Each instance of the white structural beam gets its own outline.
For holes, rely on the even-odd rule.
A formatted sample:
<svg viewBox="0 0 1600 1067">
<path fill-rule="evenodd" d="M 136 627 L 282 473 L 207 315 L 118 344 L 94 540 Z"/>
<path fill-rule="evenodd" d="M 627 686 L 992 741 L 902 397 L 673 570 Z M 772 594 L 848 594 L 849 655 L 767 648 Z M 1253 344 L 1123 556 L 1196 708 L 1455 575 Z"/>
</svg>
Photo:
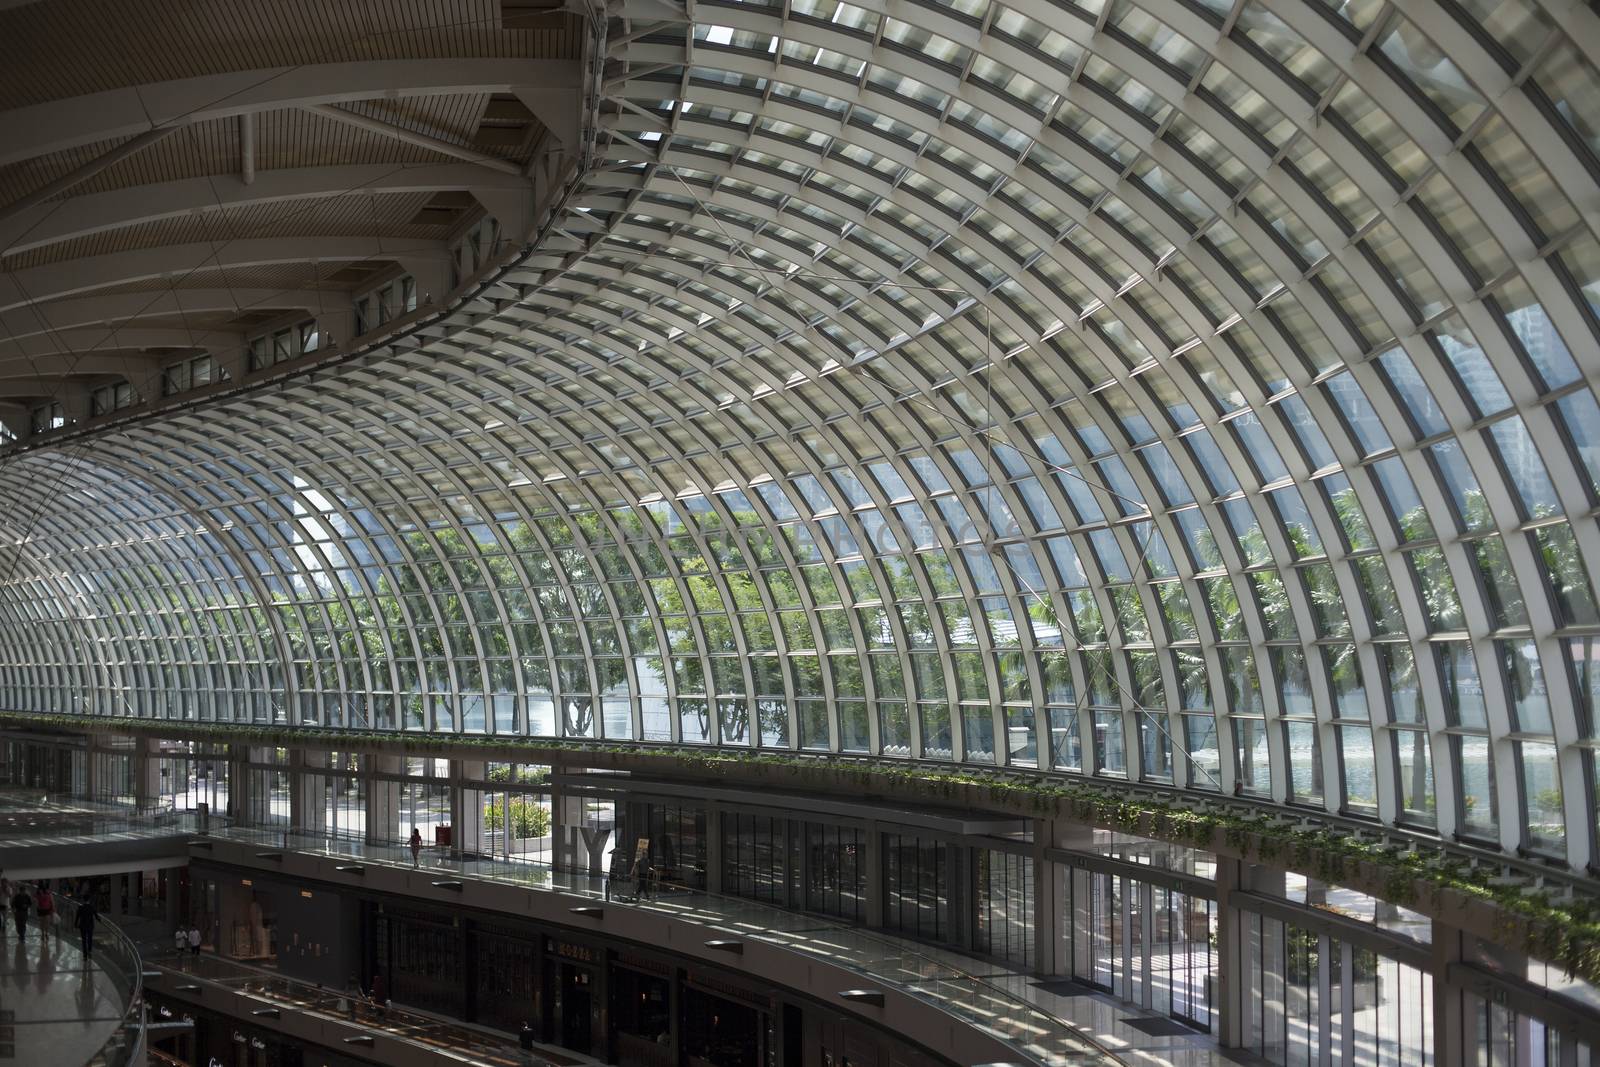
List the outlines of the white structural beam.
<svg viewBox="0 0 1600 1067">
<path fill-rule="evenodd" d="M 506 93 L 529 89 L 569 90 L 581 84 L 581 63 L 567 60 L 484 58 L 427 59 L 335 63 L 251 70 L 146 84 L 53 101 L 0 113 L 0 166 L 95 142 L 135 136 L 154 129 L 266 111 L 375 98 L 432 95 Z"/>
<path fill-rule="evenodd" d="M 281 169 L 257 172 L 251 182 L 229 175 L 183 179 L 92 194 L 34 207 L 0 223 L 0 254 L 9 254 L 127 226 L 186 215 L 279 202 L 354 194 L 404 194 L 482 188 L 491 192 L 519 192 L 532 187 L 514 166 L 509 173 L 470 163 L 413 164 L 398 169 L 391 163 Z"/>
<path fill-rule="evenodd" d="M 507 175 L 522 176 L 522 167 L 516 163 L 489 155 L 468 147 L 406 129 L 397 125 L 327 104 L 309 104 L 302 108 L 309 113 L 358 129 L 414 146 L 420 147 Z"/>
<path fill-rule="evenodd" d="M 84 293 L 111 285 L 160 278 L 179 280 L 196 271 L 290 263 L 373 261 L 389 261 L 404 256 L 448 256 L 448 248 L 441 242 L 361 237 L 289 237 L 233 240 L 223 244 L 197 243 L 138 250 L 80 259 L 17 271 L 0 277 L 0 312 L 21 308 L 38 301 Z"/>
<path fill-rule="evenodd" d="M 241 342 L 240 335 L 232 331 L 187 330 L 179 328 L 158 328 L 92 326 L 83 328 L 40 334 L 25 338 L 0 340 L 0 367 L 17 361 L 56 356 L 64 352 L 86 352 L 92 350 L 139 350 L 155 348 L 191 349 L 236 348 Z"/>
<path fill-rule="evenodd" d="M 157 357 L 131 350 L 120 351 L 108 345 L 106 350 L 82 353 L 50 354 L 49 358 L 29 360 L 6 358 L 0 360 L 0 380 L 25 382 L 42 378 L 54 381 L 77 377 L 105 375 L 117 375 L 125 377 L 136 384 L 141 384 L 157 372 L 166 357 Z"/>
<path fill-rule="evenodd" d="M 270 310 L 307 310 L 319 308 L 340 294 L 297 289 L 281 290 L 253 288 L 208 288 L 204 289 L 175 289 L 159 293 L 137 292 L 80 297 L 26 306 L 0 315 L 0 337 L 17 338 L 102 324 L 118 324 L 147 317 Z"/>
<path fill-rule="evenodd" d="M 577 87 L 560 90 L 547 88 L 525 88 L 514 90 L 516 96 L 562 144 L 569 151 L 576 148 L 581 134 L 581 92 Z"/>
<path fill-rule="evenodd" d="M 26 195 L 0 207 L 0 222 L 26 216 L 29 210 L 57 195 L 71 189 L 116 163 L 171 135 L 178 127 L 164 127 L 147 131 L 123 143 Z"/>
<path fill-rule="evenodd" d="M 26 378 L 6 379 L 0 378 L 0 399 L 27 400 L 52 397 L 63 391 L 68 386 L 68 379 L 60 376 L 35 376 Z"/>
<path fill-rule="evenodd" d="M 239 132 L 241 156 L 239 180 L 247 187 L 254 182 L 256 170 L 255 134 L 255 112 L 248 112 L 239 116 Z"/>
</svg>

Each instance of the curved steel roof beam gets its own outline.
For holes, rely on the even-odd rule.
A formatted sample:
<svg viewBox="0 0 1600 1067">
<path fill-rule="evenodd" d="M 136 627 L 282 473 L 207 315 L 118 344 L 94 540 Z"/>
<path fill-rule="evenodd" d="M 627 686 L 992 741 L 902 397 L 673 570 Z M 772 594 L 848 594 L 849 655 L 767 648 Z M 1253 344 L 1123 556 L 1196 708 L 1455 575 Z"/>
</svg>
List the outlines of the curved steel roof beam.
<svg viewBox="0 0 1600 1067">
<path fill-rule="evenodd" d="M 0 337 L 15 339 L 83 328 L 137 323 L 140 318 L 195 315 L 222 312 L 259 312 L 265 310 L 313 310 L 328 300 L 328 294 L 313 290 L 252 288 L 175 289 L 159 294 L 140 292 L 86 296 L 36 303 L 0 314 Z"/>
<path fill-rule="evenodd" d="M 423 59 L 359 61 L 241 71 L 127 87 L 0 112 L 0 166 L 91 143 L 138 135 L 148 130 L 258 112 L 383 97 L 505 93 L 517 90 L 570 90 L 581 84 L 581 64 L 569 60 L 481 58 Z"/>
<path fill-rule="evenodd" d="M 197 271 L 289 263 L 323 262 L 340 263 L 369 260 L 388 261 L 407 257 L 445 261 L 449 254 L 447 245 L 439 241 L 362 237 L 292 237 L 231 240 L 223 244 L 195 243 L 108 254 L 27 269 L 0 276 L 0 313 L 57 297 L 77 295 L 108 286 L 160 278 L 180 278 Z"/>
<path fill-rule="evenodd" d="M 163 219 L 298 200 L 336 196 L 429 193 L 454 190 L 527 191 L 533 183 L 517 171 L 510 174 L 473 163 L 443 162 L 439 163 L 373 164 L 258 170 L 250 184 L 231 173 L 130 187 L 41 204 L 0 223 L 0 255 L 10 255 L 60 242 Z"/>
</svg>

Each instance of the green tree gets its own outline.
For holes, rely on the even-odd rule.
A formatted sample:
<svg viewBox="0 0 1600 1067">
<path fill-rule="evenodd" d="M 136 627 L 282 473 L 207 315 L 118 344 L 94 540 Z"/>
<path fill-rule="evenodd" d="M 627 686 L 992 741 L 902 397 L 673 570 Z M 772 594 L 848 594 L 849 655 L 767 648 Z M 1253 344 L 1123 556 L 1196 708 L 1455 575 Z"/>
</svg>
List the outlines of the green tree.
<svg viewBox="0 0 1600 1067">
<path fill-rule="evenodd" d="M 510 801 L 510 814 L 511 836 L 518 838 L 537 838 L 546 836 L 551 830 L 551 813 L 535 799 L 527 797 L 512 797 Z M 489 831 L 500 831 L 506 827 L 506 809 L 501 799 L 495 798 L 484 808 L 484 824 Z"/>
</svg>

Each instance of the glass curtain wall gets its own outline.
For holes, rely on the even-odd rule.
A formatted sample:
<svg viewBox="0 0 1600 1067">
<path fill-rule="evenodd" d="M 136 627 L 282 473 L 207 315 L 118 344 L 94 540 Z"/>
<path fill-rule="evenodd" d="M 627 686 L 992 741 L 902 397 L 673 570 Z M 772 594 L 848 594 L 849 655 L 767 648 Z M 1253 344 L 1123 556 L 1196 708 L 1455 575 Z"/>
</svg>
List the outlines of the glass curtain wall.
<svg viewBox="0 0 1600 1067">
<path fill-rule="evenodd" d="M 739 813 L 724 813 L 721 818 L 722 886 L 724 892 L 780 906 L 791 906 L 798 883 L 800 843 L 797 835 L 791 835 L 789 821 L 781 818 Z"/>
<path fill-rule="evenodd" d="M 203 804 L 209 813 L 221 816 L 228 811 L 228 782 L 230 766 L 225 749 L 219 745 L 208 751 L 211 746 L 194 745 L 189 753 L 173 750 L 164 751 L 160 757 L 163 793 L 171 797 L 174 811 L 198 811 Z"/>
<path fill-rule="evenodd" d="M 245 791 L 246 809 L 242 814 L 245 821 L 251 825 L 288 828 L 291 817 L 290 775 L 286 758 L 281 765 L 268 767 L 249 765 L 245 772 L 249 780 Z"/>
<path fill-rule="evenodd" d="M 640 839 L 648 841 L 648 858 L 655 875 L 663 885 L 702 889 L 707 886 L 707 814 L 703 807 L 670 802 L 649 802 L 629 801 L 624 808 L 624 820 L 619 828 L 617 846 L 633 861 Z M 740 850 L 735 868 L 729 868 L 726 850 L 724 856 L 724 890 L 731 893 L 727 879 L 731 870 L 742 886 L 750 880 L 744 877 L 744 867 L 754 860 L 750 854 Z M 723 847 L 727 849 L 729 839 L 725 817 Z M 758 895 L 755 891 L 735 895 Z"/>
<path fill-rule="evenodd" d="M 989 849 L 976 849 L 972 854 L 974 858 L 975 904 L 973 948 L 978 952 L 1003 959 L 1030 970 L 1036 957 L 1034 938 L 1034 866 L 1031 857 Z"/>
<path fill-rule="evenodd" d="M 1495 977 L 1483 988 L 1451 991 L 1461 998 L 1462 1046 L 1468 1052 L 1468 1067 L 1600 1067 L 1600 1029 L 1572 1024 L 1573 1013 L 1600 1014 L 1600 987 L 1565 972 L 1562 968 L 1526 958 L 1517 953 L 1474 938 L 1467 941 L 1465 954 L 1469 967 Z M 1566 1016 L 1558 1026 L 1534 1013 L 1553 1007 Z M 1521 995 L 1507 996 L 1507 987 Z"/>
<path fill-rule="evenodd" d="M 95 799 L 110 803 L 133 804 L 136 798 L 133 757 L 131 753 L 96 751 L 88 756 L 95 762 Z M 42 787 L 45 781 L 36 763 L 32 779 L 27 784 L 31 787 Z"/>
<path fill-rule="evenodd" d="M 326 834 L 365 840 L 367 825 L 367 779 L 362 773 L 362 758 L 356 754 L 332 752 L 328 757 L 328 770 L 307 771 L 303 802 L 317 805 L 317 811 L 302 818 L 302 825 L 312 828 L 319 824 Z"/>
<path fill-rule="evenodd" d="M 865 917 L 866 878 L 867 873 L 864 833 L 860 828 L 808 822 L 804 824 L 806 879 L 806 909 L 853 922 L 862 922 Z"/>
<path fill-rule="evenodd" d="M 468 796 L 480 805 L 477 841 L 463 841 L 461 846 L 490 857 L 548 863 L 553 859 L 552 825 L 553 819 L 549 789 L 549 768 L 541 765 L 490 762 L 484 769 L 485 789 L 469 791 Z"/>
<path fill-rule="evenodd" d="M 1433 1067 L 1433 978 L 1420 966 L 1406 963 L 1344 939 L 1252 912 L 1244 913 L 1246 956 L 1246 1005 L 1245 1048 L 1282 1067 L 1320 1067 L 1323 1063 Z"/>
<path fill-rule="evenodd" d="M 1123 875 L 1074 867 L 1064 882 L 1062 908 L 1072 918 L 1065 948 L 1071 975 L 1135 1004 L 1210 1030 L 1216 1023 L 1216 905 L 1212 899 Z"/>
<path fill-rule="evenodd" d="M 961 939 L 961 918 L 965 904 L 960 870 L 962 849 L 943 841 L 910 835 L 883 834 L 884 877 L 884 926 L 921 940 L 959 944 Z"/>
<path fill-rule="evenodd" d="M 1536 1017 L 1520 1014 L 1508 1006 L 1462 991 L 1464 1029 L 1463 1046 L 1467 1051 L 1466 1067 L 1600 1067 L 1599 1043 L 1548 1025 Z"/>
<path fill-rule="evenodd" d="M 851 5 L 848 18 L 743 3 L 737 29 L 695 14 L 618 48 L 650 59 L 620 71 L 596 138 L 597 168 L 638 183 L 588 182 L 562 202 L 563 224 L 594 233 L 552 291 L 539 253 L 506 276 L 528 296 L 450 319 L 417 350 L 385 351 L 379 376 L 353 366 L 239 395 L 198 435 L 184 419 L 152 418 L 55 444 L 53 415 L 0 472 L 0 497 L 29 512 L 29 544 L 0 579 L 0 704 L 45 712 L 822 751 L 1027 768 L 1282 799 L 1589 865 L 1595 800 L 1575 664 L 1599 633 L 1600 404 L 1593 393 L 1600 282 L 1592 25 L 1550 2 L 1307 3 L 1281 18 L 1272 3 L 1084 3 L 1033 7 L 912 3 L 914 17 Z M 996 351 L 1009 369 L 982 392 L 958 384 Z M 664 130 L 663 162 L 641 167 L 637 138 Z M 1056 12 L 1097 21 L 1089 37 L 1058 32 Z M 781 68 L 750 74 L 751 55 L 782 55 Z M 905 195 L 862 206 L 874 182 Z M 694 65 L 657 56 L 669 39 Z M 1440 144 L 1472 165 L 1437 165 Z"/>
</svg>

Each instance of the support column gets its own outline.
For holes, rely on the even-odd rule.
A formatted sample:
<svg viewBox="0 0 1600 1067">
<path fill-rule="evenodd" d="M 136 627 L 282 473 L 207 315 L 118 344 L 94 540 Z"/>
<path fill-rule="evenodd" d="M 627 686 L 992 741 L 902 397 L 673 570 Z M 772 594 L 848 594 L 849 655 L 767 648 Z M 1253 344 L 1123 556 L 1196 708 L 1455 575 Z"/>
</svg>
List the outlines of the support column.
<svg viewBox="0 0 1600 1067">
<path fill-rule="evenodd" d="M 252 799 L 251 795 L 253 785 L 248 765 L 250 750 L 248 746 L 230 745 L 227 759 L 228 769 L 228 814 L 236 824 L 249 825 L 253 822 Z"/>
<path fill-rule="evenodd" d="M 1034 892 L 1033 926 L 1035 970 L 1040 976 L 1062 973 L 1061 963 L 1056 959 L 1058 946 L 1062 944 L 1063 879 L 1067 872 L 1058 864 L 1046 857 L 1047 849 L 1054 844 L 1055 824 L 1053 820 L 1033 820 L 1033 856 Z"/>
<path fill-rule="evenodd" d="M 321 773 L 328 767 L 328 755 L 324 752 L 295 749 L 290 751 L 290 825 L 293 830 L 317 834 L 326 833 L 328 809 L 326 779 Z"/>
<path fill-rule="evenodd" d="M 166 926 L 170 930 L 176 928 L 182 917 L 180 910 L 179 891 L 180 874 L 178 868 L 165 868 L 158 875 L 164 894 L 164 910 Z"/>
<path fill-rule="evenodd" d="M 157 741 L 149 738 L 138 738 L 135 744 L 131 757 L 135 798 L 136 805 L 141 806 L 157 802 L 161 796 L 160 761 Z"/>
<path fill-rule="evenodd" d="M 577 832 L 569 827 L 569 820 L 565 807 L 565 792 L 555 779 L 565 770 L 561 766 L 552 764 L 550 773 L 551 845 L 551 864 L 556 871 L 569 871 L 573 869 L 573 848 L 570 837 Z"/>
<path fill-rule="evenodd" d="M 1438 920 L 1433 920 L 1431 937 L 1431 970 L 1433 987 L 1432 1006 L 1433 1020 L 1434 1064 L 1469 1063 L 1469 1050 L 1466 1040 L 1461 989 L 1447 983 L 1446 978 L 1450 964 L 1462 961 L 1463 936 L 1460 930 Z"/>
<path fill-rule="evenodd" d="M 722 826 L 723 812 L 720 803 L 708 800 L 706 807 L 706 884 L 708 892 L 719 894 L 723 892 L 722 885 Z"/>
<path fill-rule="evenodd" d="M 1214 992 L 1218 1020 L 1216 1032 L 1222 1048 L 1240 1048 L 1245 1043 L 1246 1003 L 1246 981 L 1245 930 L 1242 913 L 1233 905 L 1232 896 L 1241 886 L 1241 861 L 1219 857 L 1216 862 L 1217 922 L 1217 978 Z"/>
<path fill-rule="evenodd" d="M 100 778 L 100 762 L 95 744 L 96 740 L 95 735 L 90 735 L 87 739 L 84 785 L 84 794 L 87 798 L 94 799 L 98 797 Z"/>
<path fill-rule="evenodd" d="M 401 782 L 394 780 L 385 780 L 374 777 L 368 780 L 365 804 L 365 841 L 375 844 L 397 844 L 404 836 L 399 825 Z M 367 758 L 369 771 L 373 774 L 399 774 L 405 769 L 401 756 L 375 755 Z"/>
<path fill-rule="evenodd" d="M 880 825 L 874 821 L 869 821 L 864 830 L 864 855 L 865 873 L 864 886 L 866 923 L 868 927 L 878 929 L 884 926 L 885 867 L 882 843 L 883 837 Z"/>
<path fill-rule="evenodd" d="M 452 849 L 461 854 L 482 852 L 483 812 L 484 795 L 481 790 L 467 788 L 464 783 L 468 781 L 482 781 L 486 773 L 486 764 L 482 761 L 452 760 L 450 766 L 451 777 L 450 786 Z M 514 833 L 515 827 L 509 796 L 502 804 L 503 827 L 509 839 Z"/>
</svg>

